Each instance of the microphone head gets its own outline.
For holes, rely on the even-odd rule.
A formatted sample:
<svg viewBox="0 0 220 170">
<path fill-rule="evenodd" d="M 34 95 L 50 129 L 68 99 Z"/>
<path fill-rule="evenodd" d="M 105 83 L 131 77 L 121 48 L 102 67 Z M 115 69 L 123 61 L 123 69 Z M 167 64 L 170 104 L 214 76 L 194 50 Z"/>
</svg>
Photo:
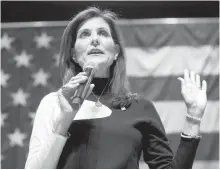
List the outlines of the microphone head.
<svg viewBox="0 0 220 170">
<path fill-rule="evenodd" d="M 97 70 L 98 68 L 98 64 L 94 62 L 88 62 L 86 63 L 85 63 L 83 67 L 83 71 L 87 70 L 88 69 L 93 69 Z"/>
</svg>

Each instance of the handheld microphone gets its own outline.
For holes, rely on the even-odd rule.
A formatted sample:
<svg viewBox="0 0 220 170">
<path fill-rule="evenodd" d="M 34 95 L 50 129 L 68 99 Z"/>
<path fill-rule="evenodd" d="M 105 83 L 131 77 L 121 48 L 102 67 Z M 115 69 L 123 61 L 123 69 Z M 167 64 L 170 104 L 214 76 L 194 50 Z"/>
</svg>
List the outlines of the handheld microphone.
<svg viewBox="0 0 220 170">
<path fill-rule="evenodd" d="M 95 74 L 95 72 L 97 68 L 97 64 L 93 62 L 89 62 L 85 64 L 83 68 L 83 71 L 87 73 L 88 78 L 84 83 L 80 84 L 74 95 L 72 103 L 78 106 L 79 107 L 80 107 L 84 100 L 86 96 L 86 94 L 88 90 L 92 80 Z"/>
</svg>

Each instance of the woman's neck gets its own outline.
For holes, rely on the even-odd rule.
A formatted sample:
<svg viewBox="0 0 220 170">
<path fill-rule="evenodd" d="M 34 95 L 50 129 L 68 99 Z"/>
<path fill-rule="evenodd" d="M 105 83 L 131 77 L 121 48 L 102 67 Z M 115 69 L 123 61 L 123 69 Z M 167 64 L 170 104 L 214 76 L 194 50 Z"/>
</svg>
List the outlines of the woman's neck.
<svg viewBox="0 0 220 170">
<path fill-rule="evenodd" d="M 108 78 L 109 76 L 109 69 L 104 69 L 106 70 L 101 69 L 99 70 L 95 73 L 95 77 L 98 78 Z"/>
<path fill-rule="evenodd" d="M 95 86 L 93 90 L 93 92 L 97 95 L 101 95 L 102 92 L 102 95 L 108 92 L 109 84 L 110 82 L 108 78 L 95 77 L 94 79 L 93 77 L 92 83 L 96 85 Z"/>
</svg>

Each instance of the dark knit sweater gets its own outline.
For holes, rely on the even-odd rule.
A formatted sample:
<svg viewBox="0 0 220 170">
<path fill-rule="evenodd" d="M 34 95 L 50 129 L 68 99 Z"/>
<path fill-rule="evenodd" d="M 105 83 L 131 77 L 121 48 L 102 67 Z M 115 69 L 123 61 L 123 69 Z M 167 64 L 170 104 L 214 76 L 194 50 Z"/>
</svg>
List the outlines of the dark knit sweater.
<svg viewBox="0 0 220 170">
<path fill-rule="evenodd" d="M 192 168 L 192 166 L 196 151 L 199 143 L 199 139 L 189 139 L 181 137 L 180 143 L 177 152 L 174 156 L 165 133 L 164 127 L 156 110 L 151 101 L 140 99 L 138 102 L 134 100 L 130 106 L 125 112 L 120 109 L 115 109 L 111 107 L 111 95 L 106 94 L 101 98 L 101 102 L 107 106 L 112 110 L 111 116 L 105 118 L 85 120 L 77 120 L 73 122 L 69 129 L 71 135 L 64 147 L 58 163 L 57 168 L 73 169 L 77 168 L 98 169 L 102 168 L 121 169 L 126 169 L 139 168 L 139 162 L 142 151 L 143 151 L 144 160 L 150 168 Z M 96 101 L 97 99 L 91 94 L 86 100 Z"/>
</svg>

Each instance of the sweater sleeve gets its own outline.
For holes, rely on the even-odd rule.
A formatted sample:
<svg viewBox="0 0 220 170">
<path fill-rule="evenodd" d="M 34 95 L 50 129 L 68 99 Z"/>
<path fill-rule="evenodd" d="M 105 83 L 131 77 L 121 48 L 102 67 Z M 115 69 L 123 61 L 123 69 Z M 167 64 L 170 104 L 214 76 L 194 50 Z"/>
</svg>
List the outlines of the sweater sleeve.
<svg viewBox="0 0 220 170">
<path fill-rule="evenodd" d="M 56 101 L 56 97 L 57 97 L 55 93 L 51 93 L 51 94 L 46 95 L 41 101 L 36 114 L 30 140 L 28 157 L 25 166 L 26 169 L 39 169 L 43 168 L 45 169 L 56 168 L 57 163 L 59 158 L 67 139 L 66 137 L 59 135 L 54 133 L 52 129 L 52 119 L 54 118 Z"/>
<path fill-rule="evenodd" d="M 177 169 L 188 168 L 186 169 L 192 168 L 193 163 L 198 145 L 199 143 L 199 139 L 187 138 L 181 137 L 180 143 L 178 147 L 177 151 L 175 155 L 173 153 L 166 135 L 164 127 L 158 114 L 154 106 L 151 102 L 147 101 L 147 102 L 144 107 L 146 117 L 147 115 L 149 120 L 147 127 L 144 127 L 143 134 L 143 142 L 142 140 L 143 148 L 143 152 L 144 160 L 148 165 L 151 168 L 157 169 L 168 168 Z"/>
</svg>

